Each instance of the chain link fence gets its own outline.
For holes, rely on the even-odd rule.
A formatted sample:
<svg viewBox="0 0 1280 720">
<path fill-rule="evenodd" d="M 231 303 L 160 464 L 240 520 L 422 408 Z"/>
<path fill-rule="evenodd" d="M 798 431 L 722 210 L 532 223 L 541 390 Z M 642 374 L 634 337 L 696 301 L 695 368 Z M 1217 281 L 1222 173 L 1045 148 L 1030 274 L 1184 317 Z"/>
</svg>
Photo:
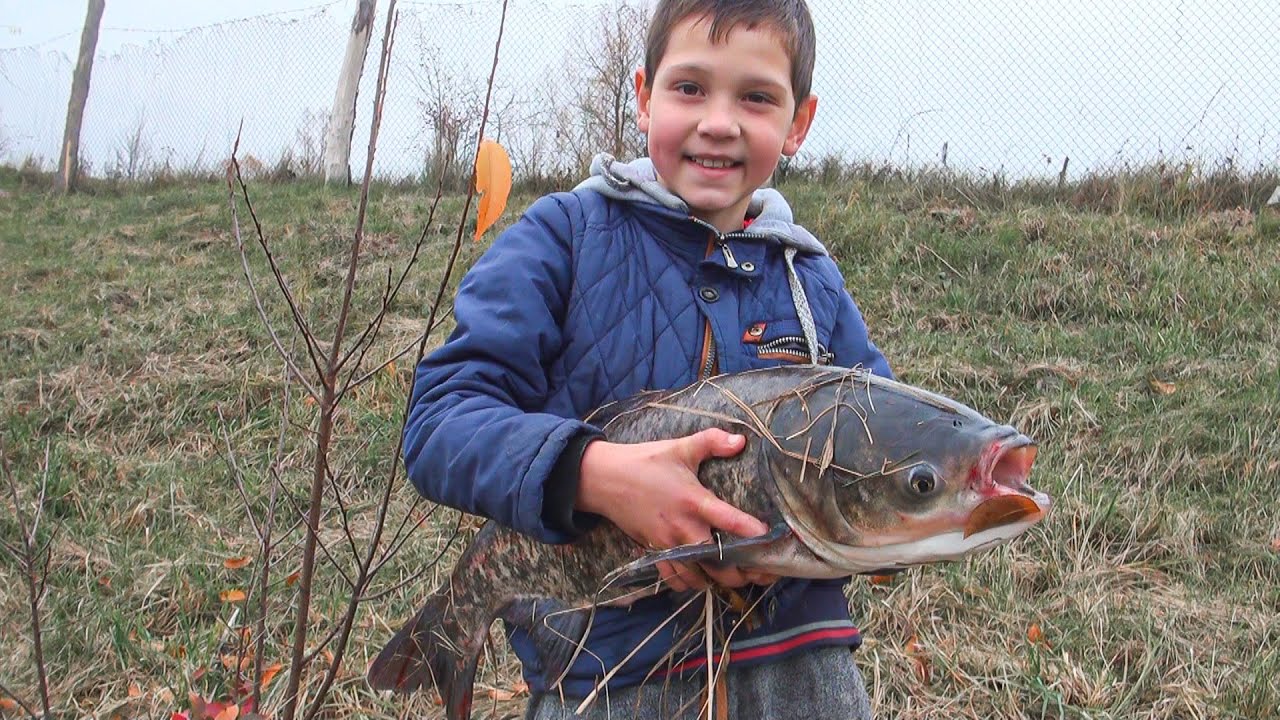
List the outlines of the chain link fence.
<svg viewBox="0 0 1280 720">
<path fill-rule="evenodd" d="M 1280 3 L 1275 0 L 924 0 L 908 3 L 809 0 L 820 32 L 814 89 L 820 98 L 818 118 L 799 162 L 828 159 L 911 168 L 943 167 L 1012 178 L 1085 174 L 1164 162 L 1243 171 L 1274 171 L 1280 163 L 1280 78 L 1274 44 L 1280 35 Z M 342 0 L 308 10 L 258 17 L 174 32 L 148 33 L 113 27 L 109 6 L 99 39 L 120 48 L 96 57 L 81 142 L 82 164 L 93 176 L 144 178 L 160 173 L 219 173 L 238 132 L 242 132 L 240 156 L 252 172 L 299 175 L 320 173 L 324 130 L 354 9 L 353 0 Z M 629 157 L 643 151 L 643 139 L 635 129 L 631 74 L 640 61 L 648 6 L 642 2 L 512 0 L 507 14 L 488 134 L 508 146 L 518 176 L 574 180 L 599 149 Z M 375 176 L 389 180 L 466 176 L 500 20 L 501 1 L 401 3 Z M 0 49 L 0 162 L 55 166 L 75 58 L 46 46 Z M 381 1 L 361 85 L 352 161 L 353 175 L 361 176 L 386 5 Z M 66 31 L 78 38 L 81 18 L 67 17 Z"/>
</svg>

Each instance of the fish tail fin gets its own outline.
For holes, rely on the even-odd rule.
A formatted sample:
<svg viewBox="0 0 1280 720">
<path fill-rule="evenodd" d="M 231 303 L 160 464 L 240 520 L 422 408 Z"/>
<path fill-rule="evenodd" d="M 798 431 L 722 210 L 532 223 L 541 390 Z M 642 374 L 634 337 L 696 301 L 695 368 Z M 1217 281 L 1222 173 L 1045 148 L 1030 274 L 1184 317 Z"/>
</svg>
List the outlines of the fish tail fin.
<svg viewBox="0 0 1280 720">
<path fill-rule="evenodd" d="M 520 601 L 511 604 L 503 614 L 504 620 L 523 628 L 528 632 L 538 654 L 548 685 L 553 687 L 559 683 L 582 650 L 594 617 L 594 608 L 572 609 L 558 601 L 540 599 Z"/>
<path fill-rule="evenodd" d="M 479 643 L 462 631 L 452 612 L 452 604 L 447 593 L 439 593 L 429 598 L 417 615 L 396 633 L 371 664 L 367 678 L 372 688 L 408 693 L 427 686 L 434 687 L 442 698 L 448 720 L 466 720 L 470 717 L 474 681 L 483 640 Z"/>
</svg>

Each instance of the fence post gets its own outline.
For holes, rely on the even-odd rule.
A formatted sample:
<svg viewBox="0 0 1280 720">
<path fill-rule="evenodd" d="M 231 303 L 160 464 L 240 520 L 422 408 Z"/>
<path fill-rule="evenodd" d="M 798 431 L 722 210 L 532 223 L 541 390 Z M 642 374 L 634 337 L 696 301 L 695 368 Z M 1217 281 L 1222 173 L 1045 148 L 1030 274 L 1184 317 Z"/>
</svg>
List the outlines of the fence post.
<svg viewBox="0 0 1280 720">
<path fill-rule="evenodd" d="M 333 105 L 326 128 L 324 149 L 325 184 L 350 182 L 350 154 L 359 84 L 370 39 L 375 12 L 376 0 L 360 0 L 354 17 L 338 82 Z"/>
<path fill-rule="evenodd" d="M 87 14 L 81 38 L 77 63 L 74 73 L 64 131 L 64 135 L 59 155 L 59 167 L 53 182 L 53 188 L 56 193 L 63 194 L 74 190 L 79 176 L 79 143 L 84 111 L 89 91 L 90 79 L 101 19 L 105 8 L 105 0 L 89 0 Z"/>
</svg>

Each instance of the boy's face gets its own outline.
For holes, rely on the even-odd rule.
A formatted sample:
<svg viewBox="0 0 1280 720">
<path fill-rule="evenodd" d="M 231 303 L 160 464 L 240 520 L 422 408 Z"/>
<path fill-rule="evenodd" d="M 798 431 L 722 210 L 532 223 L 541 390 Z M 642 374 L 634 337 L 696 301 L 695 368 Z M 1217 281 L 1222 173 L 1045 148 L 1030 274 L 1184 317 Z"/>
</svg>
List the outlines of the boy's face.
<svg viewBox="0 0 1280 720">
<path fill-rule="evenodd" d="M 710 21 L 699 17 L 690 17 L 675 26 L 651 82 L 647 86 L 643 68 L 636 75 L 639 129 L 647 135 L 648 151 L 661 183 L 690 206 L 694 215 L 725 232 L 741 229 L 751 194 L 767 180 L 782 156 L 797 152 L 811 124 L 817 101 L 813 95 L 797 103 L 791 90 L 790 61 L 781 37 L 771 29 L 735 27 L 720 44 L 713 43 L 709 36 Z"/>
</svg>

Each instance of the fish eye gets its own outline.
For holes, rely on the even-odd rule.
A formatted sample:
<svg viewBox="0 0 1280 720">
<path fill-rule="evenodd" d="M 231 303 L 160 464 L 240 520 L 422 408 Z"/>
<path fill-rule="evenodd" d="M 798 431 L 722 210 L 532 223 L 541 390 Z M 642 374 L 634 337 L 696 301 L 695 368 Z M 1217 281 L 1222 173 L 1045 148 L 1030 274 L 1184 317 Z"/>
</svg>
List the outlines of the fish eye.
<svg viewBox="0 0 1280 720">
<path fill-rule="evenodd" d="M 932 493 L 937 489 L 939 482 L 933 471 L 929 468 L 921 466 L 914 467 L 909 476 L 909 484 L 912 490 L 921 495 L 927 495 Z"/>
</svg>

